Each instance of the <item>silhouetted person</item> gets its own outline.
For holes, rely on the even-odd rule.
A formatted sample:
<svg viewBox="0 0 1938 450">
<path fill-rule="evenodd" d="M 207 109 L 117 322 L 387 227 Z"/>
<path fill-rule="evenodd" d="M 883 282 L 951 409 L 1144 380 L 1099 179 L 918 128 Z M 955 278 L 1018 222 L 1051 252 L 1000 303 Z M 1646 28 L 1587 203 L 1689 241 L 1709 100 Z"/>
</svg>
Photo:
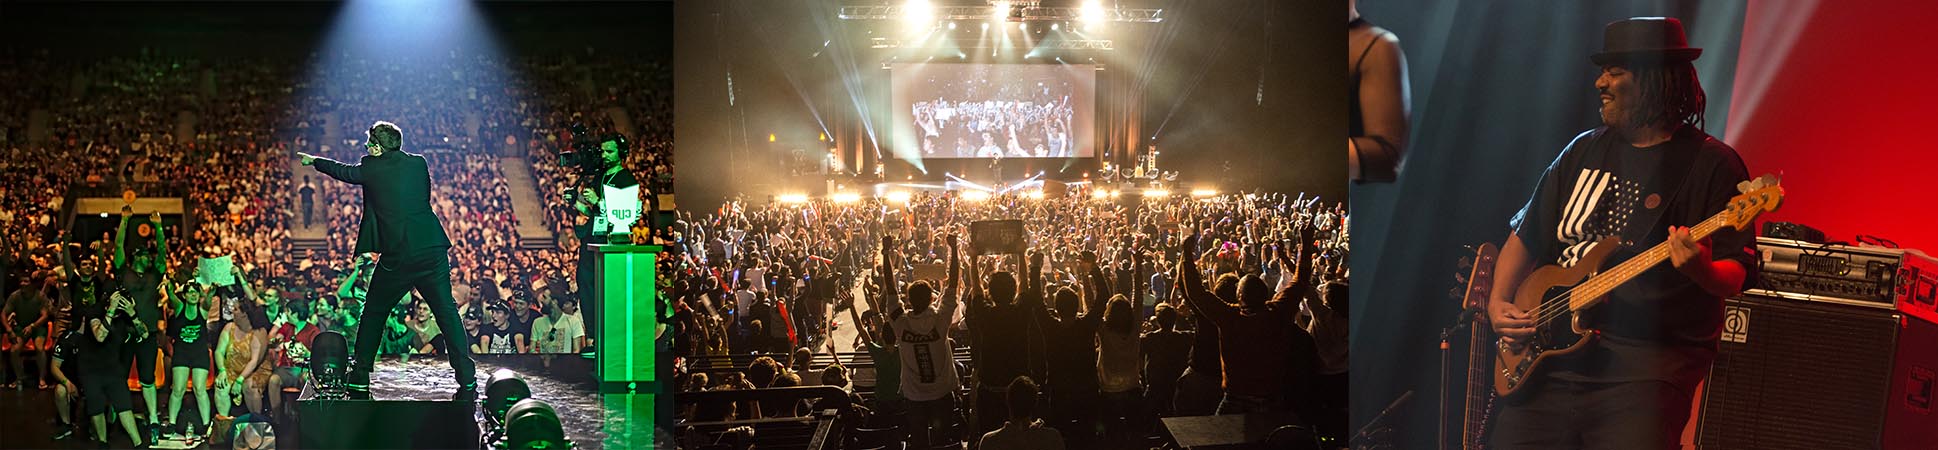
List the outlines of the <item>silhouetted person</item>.
<svg viewBox="0 0 1938 450">
<path fill-rule="evenodd" d="M 367 397 L 369 376 L 390 312 L 409 290 L 416 290 L 431 306 L 437 322 L 445 334 L 455 336 L 465 333 L 451 291 L 449 248 L 451 244 L 430 204 L 430 178 L 425 158 L 401 151 L 402 130 L 390 122 L 378 121 L 367 130 L 369 154 L 356 166 L 299 152 L 300 161 L 337 180 L 364 186 L 364 204 L 355 251 L 359 253 L 375 252 L 381 254 L 367 294 L 358 331 L 354 360 L 346 385 L 354 395 Z M 450 346 L 449 358 L 456 375 L 459 397 L 475 396 L 475 370 L 468 347 Z"/>
</svg>

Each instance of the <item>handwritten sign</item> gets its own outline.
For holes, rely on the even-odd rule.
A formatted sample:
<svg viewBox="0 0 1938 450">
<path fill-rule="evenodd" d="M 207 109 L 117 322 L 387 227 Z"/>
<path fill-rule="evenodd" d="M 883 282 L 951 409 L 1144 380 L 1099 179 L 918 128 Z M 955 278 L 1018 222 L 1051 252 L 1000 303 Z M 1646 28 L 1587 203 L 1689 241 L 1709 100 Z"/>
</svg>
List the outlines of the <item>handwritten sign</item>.
<svg viewBox="0 0 1938 450">
<path fill-rule="evenodd" d="M 229 286 L 237 283 L 233 274 L 234 263 L 231 256 L 226 255 L 218 258 L 199 258 L 197 276 L 202 282 L 218 286 Z"/>
</svg>

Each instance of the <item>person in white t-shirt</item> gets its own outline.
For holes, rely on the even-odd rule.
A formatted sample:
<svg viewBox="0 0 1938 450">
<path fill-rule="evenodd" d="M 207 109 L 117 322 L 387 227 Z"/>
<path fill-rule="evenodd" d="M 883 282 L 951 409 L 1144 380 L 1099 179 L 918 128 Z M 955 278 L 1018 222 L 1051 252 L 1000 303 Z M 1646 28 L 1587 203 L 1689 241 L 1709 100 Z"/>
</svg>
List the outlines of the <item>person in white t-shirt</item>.
<svg viewBox="0 0 1938 450">
<path fill-rule="evenodd" d="M 767 271 L 763 261 L 756 259 L 753 262 L 754 266 L 748 268 L 743 271 L 742 279 L 748 281 L 755 292 L 765 293 L 768 289 L 766 278 Z"/>
<path fill-rule="evenodd" d="M 899 335 L 896 342 L 901 360 L 901 393 L 907 401 L 912 443 L 917 448 L 928 448 L 942 440 L 938 430 L 946 430 L 955 406 L 955 394 L 962 386 L 956 370 L 948 334 L 956 317 L 959 264 L 956 254 L 957 236 L 949 236 L 950 267 L 941 307 L 937 309 L 930 305 L 936 293 L 926 280 L 918 280 L 907 287 L 907 294 L 910 310 L 905 313 L 898 299 L 894 271 L 899 262 L 893 259 L 895 246 L 893 235 L 885 235 L 882 239 L 884 305 L 894 329 Z"/>
<path fill-rule="evenodd" d="M 573 313 L 577 313 L 577 299 L 567 296 L 554 303 L 545 304 L 545 315 L 535 319 L 532 328 L 532 335 L 537 344 L 537 353 L 573 353 L 584 347 L 584 334 L 583 325 Z"/>
<path fill-rule="evenodd" d="M 751 315 L 750 310 L 755 299 L 755 295 L 751 288 L 751 282 L 743 279 L 738 284 L 737 288 L 733 294 L 735 305 L 735 318 L 745 326 L 748 321 L 754 319 Z"/>
</svg>

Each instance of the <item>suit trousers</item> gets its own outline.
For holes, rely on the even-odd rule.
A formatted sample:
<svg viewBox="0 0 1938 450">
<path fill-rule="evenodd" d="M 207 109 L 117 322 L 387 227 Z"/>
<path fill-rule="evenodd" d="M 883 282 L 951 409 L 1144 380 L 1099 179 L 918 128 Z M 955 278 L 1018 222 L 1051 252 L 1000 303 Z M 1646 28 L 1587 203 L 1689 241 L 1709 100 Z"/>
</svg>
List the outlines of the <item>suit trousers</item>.
<svg viewBox="0 0 1938 450">
<path fill-rule="evenodd" d="M 445 336 L 464 336 L 465 332 L 452 295 L 448 247 L 432 247 L 399 254 L 384 254 L 380 258 L 360 315 L 351 383 L 364 383 L 373 367 L 377 351 L 383 339 L 384 328 L 393 309 L 406 293 L 414 289 L 428 302 L 437 324 Z M 449 345 L 446 350 L 459 387 L 475 386 L 476 370 L 467 345 Z"/>
</svg>

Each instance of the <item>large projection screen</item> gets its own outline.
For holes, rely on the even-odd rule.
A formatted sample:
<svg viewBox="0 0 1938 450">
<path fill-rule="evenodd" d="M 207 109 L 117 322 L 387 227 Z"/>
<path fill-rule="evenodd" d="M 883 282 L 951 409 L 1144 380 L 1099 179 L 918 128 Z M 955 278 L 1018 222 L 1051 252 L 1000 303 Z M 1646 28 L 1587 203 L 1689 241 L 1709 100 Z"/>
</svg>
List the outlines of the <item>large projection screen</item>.
<svg viewBox="0 0 1938 450">
<path fill-rule="evenodd" d="M 890 65 L 896 158 L 907 160 L 976 158 L 1093 158 L 1093 123 L 1096 68 L 1095 64 L 980 64 L 958 63 L 896 63 Z"/>
</svg>

